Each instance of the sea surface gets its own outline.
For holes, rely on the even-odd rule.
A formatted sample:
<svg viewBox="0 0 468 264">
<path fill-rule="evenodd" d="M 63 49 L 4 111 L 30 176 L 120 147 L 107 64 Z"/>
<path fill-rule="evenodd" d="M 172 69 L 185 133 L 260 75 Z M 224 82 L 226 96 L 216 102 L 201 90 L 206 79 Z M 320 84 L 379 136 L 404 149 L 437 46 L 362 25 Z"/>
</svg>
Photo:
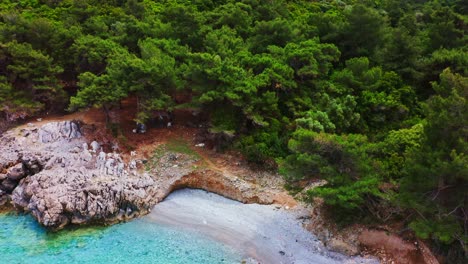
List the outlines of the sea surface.
<svg viewBox="0 0 468 264">
<path fill-rule="evenodd" d="M 19 215 L 15 213 L 0 213 L 0 263 L 8 264 L 21 263 L 45 263 L 49 264 L 62 263 L 143 263 L 186 264 L 203 263 L 241 263 L 241 256 L 231 249 L 218 242 L 203 236 L 198 233 L 193 233 L 170 226 L 158 224 L 144 218 L 107 227 L 91 227 L 67 229 L 56 233 L 49 232 L 44 229 L 29 215 Z"/>
</svg>

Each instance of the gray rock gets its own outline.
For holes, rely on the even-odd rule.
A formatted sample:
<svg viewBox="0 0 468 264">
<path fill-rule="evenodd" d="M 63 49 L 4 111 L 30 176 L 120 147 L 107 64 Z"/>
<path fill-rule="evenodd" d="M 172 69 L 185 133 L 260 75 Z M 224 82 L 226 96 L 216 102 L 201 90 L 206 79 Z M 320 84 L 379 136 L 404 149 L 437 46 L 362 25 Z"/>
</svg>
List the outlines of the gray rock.
<svg viewBox="0 0 468 264">
<path fill-rule="evenodd" d="M 119 146 L 117 142 L 113 142 L 115 143 L 112 143 L 111 147 L 114 152 L 119 151 L 120 147 L 119 149 Z"/>
<path fill-rule="evenodd" d="M 8 201 L 8 197 L 6 193 L 7 192 L 5 192 L 1 190 L 0 191 L 0 207 L 5 205 Z"/>
<path fill-rule="evenodd" d="M 28 210 L 44 226 L 54 229 L 59 229 L 70 223 L 111 222 L 122 220 L 129 214 L 119 214 L 122 210 L 127 212 L 128 205 L 132 205 L 132 217 L 147 211 L 155 202 L 147 199 L 156 193 L 154 182 L 149 176 L 143 176 L 143 179 L 128 179 L 123 181 L 116 178 L 105 183 L 95 182 L 91 176 L 85 175 L 77 175 L 77 171 L 57 169 L 44 171 L 23 180 L 17 188 L 13 191 L 12 200 L 15 206 Z"/>
<path fill-rule="evenodd" d="M 80 127 L 77 121 L 64 121 L 62 122 L 56 122 L 48 123 L 44 125 L 39 129 L 38 133 L 39 141 L 45 143 L 55 142 L 61 139 L 65 139 L 80 138 L 81 136 Z"/>
<path fill-rule="evenodd" d="M 101 151 L 98 156 L 97 159 L 96 164 L 96 168 L 100 170 L 98 171 L 102 174 L 104 174 L 105 169 L 106 157 L 107 156 L 105 152 Z"/>
<path fill-rule="evenodd" d="M 77 154 L 77 153 L 81 152 L 81 149 L 78 147 L 74 147 L 69 150 L 70 153 L 74 153 Z"/>
<path fill-rule="evenodd" d="M 124 171 L 125 165 L 123 162 L 118 162 L 117 165 L 116 172 L 117 176 L 122 177 L 124 175 Z"/>
<path fill-rule="evenodd" d="M 1 174 L 0 172 L 0 182 L 7 178 L 7 174 Z"/>
<path fill-rule="evenodd" d="M 113 158 L 108 158 L 105 163 L 106 174 L 108 175 L 112 175 L 114 174 L 114 170 L 115 162 Z"/>
<path fill-rule="evenodd" d="M 26 128 L 31 132 L 26 138 L 18 136 L 21 128 L 7 131 L 0 136 L 0 173 L 0 186 L 1 194 L 0 199 L 2 203 L 7 200 L 17 209 L 30 213 L 40 224 L 51 229 L 59 229 L 71 223 L 76 224 L 101 223 L 113 223 L 147 213 L 153 206 L 170 192 L 170 186 L 186 173 L 178 172 L 180 169 L 170 171 L 174 176 L 176 170 L 178 177 L 168 177 L 160 178 L 146 174 L 141 175 L 138 171 L 134 152 L 129 166 L 123 162 L 123 156 L 99 152 L 100 148 L 97 144 L 91 143 L 92 150 L 98 148 L 99 156 L 93 157 L 89 152 L 80 150 L 86 140 L 81 135 L 78 123 L 70 121 L 46 123 L 37 129 Z M 75 154 L 68 150 L 79 147 Z M 131 170 L 131 175 L 127 177 L 126 169 Z"/>
<path fill-rule="evenodd" d="M 59 229 L 71 223 L 76 224 L 99 223 L 112 223 L 145 214 L 158 200 L 158 187 L 150 175 L 136 175 L 136 177 L 125 177 L 125 165 L 122 160 L 121 156 L 101 152 L 95 159 L 88 150 L 82 151 L 85 141 L 79 130 L 78 124 L 71 121 L 44 124 L 40 129 L 32 129 L 27 137 L 16 138 L 18 131 L 8 131 L 0 137 L 0 144 L 4 146 L 0 152 L 0 182 L 0 202 L 5 203 L 11 200 L 12 205 L 19 210 L 27 211 L 44 226 L 53 229 Z M 99 151 L 100 147 L 97 142 L 93 142 L 90 147 Z M 73 153 L 68 150 L 78 147 L 79 151 Z M 33 144 L 34 139 L 43 144 Z M 107 169 L 105 161 L 110 161 Z"/>
<path fill-rule="evenodd" d="M 22 159 L 23 167 L 26 169 L 28 174 L 35 174 L 41 171 L 43 167 L 47 160 L 51 158 L 50 156 L 46 157 L 40 155 L 42 154 L 38 153 L 37 154 L 32 156 L 33 155 L 24 156 Z"/>
<path fill-rule="evenodd" d="M 100 145 L 97 141 L 92 141 L 91 144 L 90 143 L 93 152 L 96 153 L 98 152 L 101 146 Z"/>
<path fill-rule="evenodd" d="M 92 159 L 92 155 L 86 148 L 80 155 L 82 160 L 86 162 L 90 162 Z"/>
<path fill-rule="evenodd" d="M 7 178 L 13 181 L 18 181 L 26 176 L 26 172 L 25 167 L 22 163 L 20 163 L 8 169 L 7 174 Z"/>
<path fill-rule="evenodd" d="M 133 158 L 130 162 L 129 167 L 130 170 L 136 170 L 137 168 L 137 161 L 134 159 Z"/>
<path fill-rule="evenodd" d="M 44 169 L 48 170 L 53 168 L 54 167 L 56 163 L 60 163 L 57 161 L 59 161 L 58 157 L 52 157 L 52 158 L 48 160 L 44 167 Z"/>
<path fill-rule="evenodd" d="M 12 180 L 8 178 L 4 180 L 3 180 L 1 184 L 0 185 L 0 189 L 1 189 L 6 192 L 9 193 L 13 191 L 17 185 L 17 181 Z"/>
<path fill-rule="evenodd" d="M 20 131 L 22 136 L 24 137 L 28 137 L 30 134 L 31 133 L 30 130 L 23 129 Z"/>
</svg>

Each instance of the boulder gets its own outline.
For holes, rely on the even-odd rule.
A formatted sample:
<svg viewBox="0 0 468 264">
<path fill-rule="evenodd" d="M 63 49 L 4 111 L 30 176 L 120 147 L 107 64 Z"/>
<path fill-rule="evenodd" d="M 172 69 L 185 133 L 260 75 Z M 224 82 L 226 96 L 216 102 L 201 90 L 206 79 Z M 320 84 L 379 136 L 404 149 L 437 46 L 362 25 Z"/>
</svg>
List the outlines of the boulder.
<svg viewBox="0 0 468 264">
<path fill-rule="evenodd" d="M 82 136 L 79 124 L 77 121 L 65 121 L 61 122 L 54 122 L 48 123 L 44 125 L 39 129 L 38 133 L 38 137 L 40 142 L 45 143 L 55 142 L 61 139 L 66 139 L 79 138 Z"/>
<path fill-rule="evenodd" d="M 96 153 L 98 152 L 101 146 L 100 145 L 97 141 L 92 141 L 90 145 L 91 145 L 92 151 Z"/>
</svg>

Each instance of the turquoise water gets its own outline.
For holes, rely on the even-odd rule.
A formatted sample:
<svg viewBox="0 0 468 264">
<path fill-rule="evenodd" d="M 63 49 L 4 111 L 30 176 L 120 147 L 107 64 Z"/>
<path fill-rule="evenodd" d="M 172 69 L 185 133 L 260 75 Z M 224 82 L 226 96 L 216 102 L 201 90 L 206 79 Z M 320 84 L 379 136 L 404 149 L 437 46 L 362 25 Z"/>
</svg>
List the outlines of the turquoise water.
<svg viewBox="0 0 468 264">
<path fill-rule="evenodd" d="M 143 218 L 126 223 L 119 224 L 108 227 L 88 227 L 64 230 L 56 233 L 46 232 L 30 215 L 21 215 L 0 213 L 0 263 L 45 263 L 49 264 L 62 263 L 160 263 L 164 264 L 229 263 L 241 263 L 240 255 L 223 245 L 207 238 L 197 233 L 192 233 L 148 221 Z"/>
</svg>

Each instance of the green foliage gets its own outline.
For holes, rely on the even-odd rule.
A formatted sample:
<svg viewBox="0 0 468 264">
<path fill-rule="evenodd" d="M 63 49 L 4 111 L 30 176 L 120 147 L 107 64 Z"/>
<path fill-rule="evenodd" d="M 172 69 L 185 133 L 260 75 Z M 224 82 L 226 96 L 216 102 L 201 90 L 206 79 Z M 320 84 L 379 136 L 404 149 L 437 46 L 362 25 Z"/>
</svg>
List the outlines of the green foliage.
<svg viewBox="0 0 468 264">
<path fill-rule="evenodd" d="M 400 0 L 358 1 L 204 0 L 188 1 L 111 0 L 21 1 L 4 0 L 0 4 L 0 118 L 13 120 L 45 111 L 75 110 L 93 106 L 102 107 L 108 116 L 124 97 L 136 97 L 138 102 L 134 120 L 142 123 L 153 117 L 157 111 L 194 106 L 210 117 L 209 130 L 241 150 L 250 161 L 279 168 L 293 189 L 297 180 L 326 179 L 328 184 L 308 192 L 309 197 L 322 196 L 328 206 L 351 216 L 371 215 L 383 223 L 397 215 L 404 217 L 419 236 L 455 245 L 455 240 L 466 248 L 466 217 L 463 213 L 467 180 L 466 127 L 466 78 L 468 66 L 466 1 L 408 1 Z M 190 95 L 191 101 L 177 104 L 179 93 Z"/>
<path fill-rule="evenodd" d="M 411 227 L 422 237 L 431 237 L 447 243 L 457 240 L 461 243 L 465 243 L 463 220 L 465 216 L 463 209 L 466 196 L 466 186 L 468 179 L 468 131 L 466 127 L 468 120 L 468 78 L 453 73 L 447 68 L 440 76 L 440 83 L 433 83 L 433 87 L 437 94 L 431 97 L 424 106 L 424 111 L 427 117 L 424 129 L 424 137 L 421 145 L 409 154 L 409 159 L 405 168 L 405 174 L 401 181 L 400 193 L 398 197 L 400 204 L 409 209 L 418 212 L 412 219 Z"/>
<path fill-rule="evenodd" d="M 424 127 L 420 122 L 412 127 L 395 130 L 390 131 L 382 141 L 375 144 L 375 146 L 371 151 L 382 163 L 383 168 L 382 172 L 386 179 L 392 182 L 399 179 L 403 176 L 403 171 L 407 164 L 408 155 L 420 148 L 423 135 L 423 131 Z"/>
<path fill-rule="evenodd" d="M 233 107 L 229 107 L 229 105 L 224 105 L 223 107 L 219 107 L 219 110 L 211 113 L 210 119 L 212 124 L 210 131 L 214 133 L 218 133 L 220 132 L 232 135 L 234 135 L 241 125 L 242 119 L 241 114 L 240 116 L 241 111 Z"/>
<path fill-rule="evenodd" d="M 125 49 L 113 41 L 104 39 L 95 36 L 87 35 L 76 39 L 74 43 L 71 47 L 74 57 L 76 67 L 76 71 L 80 73 L 89 71 L 95 74 L 101 74 L 105 69 L 107 65 L 109 58 L 115 55 L 125 53 L 126 51 Z"/>
<path fill-rule="evenodd" d="M 380 196 L 380 192 L 378 188 L 380 177 L 378 176 L 379 164 L 371 160 L 367 153 L 370 145 L 365 136 L 349 134 L 350 135 L 334 135 L 300 128 L 294 132 L 291 140 L 289 141 L 288 146 L 292 153 L 281 161 L 281 172 L 292 180 L 299 180 L 312 177 L 318 177 L 326 179 L 328 183 L 324 186 L 313 189 L 308 191 L 309 197 L 318 196 L 325 198 L 325 203 L 339 208 L 346 211 L 353 209 L 357 209 L 364 210 L 367 199 Z"/>
<path fill-rule="evenodd" d="M 317 132 L 334 131 L 336 127 L 331 121 L 328 116 L 327 113 L 319 111 L 308 111 L 303 118 L 296 119 L 296 122 L 298 126 L 303 128 Z"/>
<path fill-rule="evenodd" d="M 333 74 L 332 79 L 340 89 L 347 93 L 351 94 L 356 97 L 357 106 L 356 110 L 360 116 L 360 122 L 354 127 L 355 131 L 362 132 L 377 130 L 384 128 L 392 128 L 396 127 L 412 112 L 416 112 L 417 107 L 415 94 L 411 87 L 405 85 L 399 76 L 394 72 L 385 72 L 379 67 L 370 67 L 368 58 L 363 57 L 361 58 L 354 58 L 347 61 L 346 66 L 342 71 L 338 71 Z"/>
<path fill-rule="evenodd" d="M 24 117 L 44 109 L 45 104 L 54 102 L 54 100 L 63 96 L 62 91 L 58 86 L 58 82 L 57 75 L 62 72 L 62 68 L 53 65 L 53 60 L 39 51 L 33 49 L 31 45 L 20 43 L 15 41 L 4 44 L 0 44 L 0 70 L 1 74 L 0 83 L 0 102 L 2 106 L 1 110 L 9 117 L 13 120 L 16 119 L 15 112 L 20 113 L 18 117 Z"/>
<path fill-rule="evenodd" d="M 249 161 L 259 164 L 263 164 L 271 167 L 275 167 L 274 161 L 273 157 L 280 157 L 285 155 L 284 147 L 285 143 L 284 140 L 278 132 L 259 131 L 254 134 L 242 137 L 237 143 L 236 146 L 241 149 L 244 154 Z"/>
<path fill-rule="evenodd" d="M 37 111 L 42 108 L 42 104 L 33 101 L 28 98 L 26 94 L 21 92 L 15 91 L 11 84 L 8 82 L 4 76 L 1 76 L 0 81 L 0 102 L 2 106 L 1 111 L 7 115 L 7 120 L 14 120 L 20 117 L 24 117 Z"/>
<path fill-rule="evenodd" d="M 174 139 L 169 141 L 168 140 L 167 144 L 163 145 L 166 151 L 185 154 L 192 157 L 196 159 L 200 159 L 200 155 L 190 147 L 190 143 L 182 139 Z"/>
<path fill-rule="evenodd" d="M 388 25 L 386 17 L 379 14 L 377 10 L 365 6 L 360 4 L 356 4 L 349 8 L 344 10 L 345 21 L 344 25 L 340 29 L 337 41 L 341 51 L 343 52 L 343 58 L 346 59 L 363 56 L 368 57 L 373 57 L 377 51 L 383 47 L 387 39 L 388 29 Z"/>
<path fill-rule="evenodd" d="M 265 52 L 268 46 L 276 46 L 283 47 L 289 42 L 294 41 L 295 35 L 293 30 L 291 26 L 286 19 L 279 18 L 275 18 L 277 19 L 266 21 L 258 21 L 253 29 L 252 37 L 249 40 L 250 46 L 254 54 L 255 53 L 261 53 Z"/>
</svg>

